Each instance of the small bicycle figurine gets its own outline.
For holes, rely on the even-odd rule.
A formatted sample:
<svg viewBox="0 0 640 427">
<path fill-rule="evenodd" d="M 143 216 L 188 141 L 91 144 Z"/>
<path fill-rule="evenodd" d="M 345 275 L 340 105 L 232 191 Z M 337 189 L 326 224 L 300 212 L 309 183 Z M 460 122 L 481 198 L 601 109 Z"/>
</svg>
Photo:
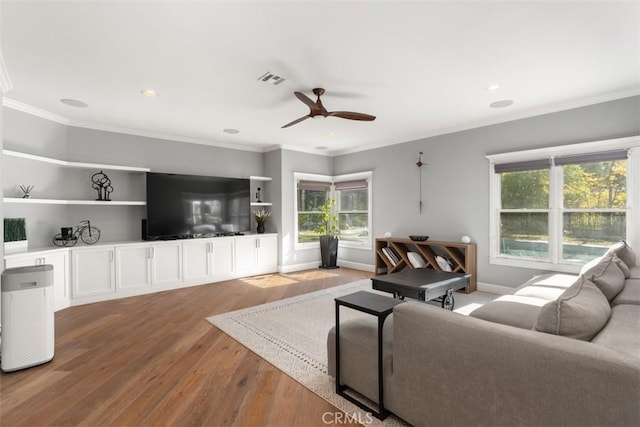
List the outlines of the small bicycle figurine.
<svg viewBox="0 0 640 427">
<path fill-rule="evenodd" d="M 68 236 L 65 236 L 61 233 L 56 234 L 53 238 L 54 245 L 61 247 L 68 247 L 75 246 L 79 239 L 83 241 L 84 243 L 89 245 L 97 243 L 100 238 L 100 230 L 96 227 L 91 225 L 89 220 L 80 221 L 75 231 Z"/>
</svg>

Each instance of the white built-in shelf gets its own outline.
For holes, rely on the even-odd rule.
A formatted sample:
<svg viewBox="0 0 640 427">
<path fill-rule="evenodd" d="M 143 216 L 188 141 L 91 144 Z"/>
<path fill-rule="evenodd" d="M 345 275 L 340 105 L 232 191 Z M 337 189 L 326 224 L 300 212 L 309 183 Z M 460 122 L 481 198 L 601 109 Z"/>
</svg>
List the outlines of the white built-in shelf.
<svg viewBox="0 0 640 427">
<path fill-rule="evenodd" d="M 249 178 L 250 180 L 259 181 L 272 181 L 272 177 L 254 176 L 250 176 Z"/>
<path fill-rule="evenodd" d="M 3 203 L 30 204 L 48 204 L 71 205 L 90 205 L 113 206 L 115 205 L 120 206 L 145 206 L 147 202 L 143 201 L 114 201 L 116 200 L 108 201 L 84 200 L 73 200 L 51 199 L 25 198 L 14 198 L 7 197 L 3 198 Z"/>
<path fill-rule="evenodd" d="M 250 205 L 253 206 L 272 206 L 272 203 L 270 202 L 251 202 Z"/>
<path fill-rule="evenodd" d="M 74 162 L 56 159 L 35 155 L 10 150 L 4 149 L 2 151 L 3 155 L 21 158 L 68 167 L 81 168 L 108 170 L 114 170 L 134 172 L 150 172 L 150 168 L 135 167 L 115 165 L 78 162 Z"/>
</svg>

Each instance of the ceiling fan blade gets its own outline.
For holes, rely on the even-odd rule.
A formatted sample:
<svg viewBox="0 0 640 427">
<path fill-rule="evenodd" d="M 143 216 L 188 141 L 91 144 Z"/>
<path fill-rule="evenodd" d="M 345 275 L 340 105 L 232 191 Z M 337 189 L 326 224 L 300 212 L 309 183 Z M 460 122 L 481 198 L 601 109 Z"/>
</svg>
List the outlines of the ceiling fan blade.
<svg viewBox="0 0 640 427">
<path fill-rule="evenodd" d="M 301 92 L 294 92 L 294 95 L 301 101 L 308 106 L 312 110 L 317 107 L 316 103 L 304 94 Z"/>
<path fill-rule="evenodd" d="M 371 121 L 375 120 L 376 116 L 371 115 L 362 113 L 343 111 L 338 111 L 334 112 L 329 112 L 326 116 L 333 116 L 353 120 L 367 121 Z"/>
<path fill-rule="evenodd" d="M 283 126 L 282 127 L 282 128 L 286 128 L 296 124 L 307 119 L 311 117 L 312 116 L 306 115 L 287 124 Z"/>
</svg>

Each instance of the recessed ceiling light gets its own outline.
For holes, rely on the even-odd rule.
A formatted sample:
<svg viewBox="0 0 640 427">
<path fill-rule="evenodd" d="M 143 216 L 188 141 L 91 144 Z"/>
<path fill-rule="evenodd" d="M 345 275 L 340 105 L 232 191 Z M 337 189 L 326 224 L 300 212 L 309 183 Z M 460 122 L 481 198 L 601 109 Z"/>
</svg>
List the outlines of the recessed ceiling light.
<svg viewBox="0 0 640 427">
<path fill-rule="evenodd" d="M 145 89 L 140 91 L 141 94 L 147 97 L 157 97 L 158 95 L 159 94 L 155 91 L 150 89 Z"/>
<path fill-rule="evenodd" d="M 69 106 L 80 108 L 84 108 L 89 107 L 87 106 L 89 105 L 84 102 L 74 99 L 61 99 L 60 102 Z"/>
<path fill-rule="evenodd" d="M 335 132 L 334 132 L 331 131 L 326 134 L 330 137 L 335 137 Z"/>
<path fill-rule="evenodd" d="M 316 146 L 315 149 L 318 150 L 322 150 L 320 151 L 327 150 L 328 147 L 326 146 Z"/>
<path fill-rule="evenodd" d="M 498 91 L 500 89 L 500 85 L 498 84 L 491 84 L 485 88 L 487 89 L 485 90 L 492 92 Z"/>
<path fill-rule="evenodd" d="M 502 101 L 497 101 L 490 104 L 489 106 L 492 108 L 502 108 L 510 106 L 515 102 L 512 100 L 500 100 Z"/>
<path fill-rule="evenodd" d="M 230 128 L 225 128 L 227 129 L 223 129 L 223 133 L 224 132 L 228 134 L 238 134 L 240 131 L 238 129 Z"/>
</svg>

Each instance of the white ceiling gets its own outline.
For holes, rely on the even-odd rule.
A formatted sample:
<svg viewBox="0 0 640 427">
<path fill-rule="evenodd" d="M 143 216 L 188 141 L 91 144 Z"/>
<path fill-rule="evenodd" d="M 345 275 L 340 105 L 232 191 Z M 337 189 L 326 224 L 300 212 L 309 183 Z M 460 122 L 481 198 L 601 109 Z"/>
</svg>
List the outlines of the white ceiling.
<svg viewBox="0 0 640 427">
<path fill-rule="evenodd" d="M 262 151 L 277 146 L 313 152 L 317 146 L 329 147 L 325 153 L 336 154 L 408 141 L 428 136 L 633 95 L 640 93 L 640 2 L 589 1 L 505 2 L 294 1 L 284 2 L 262 1 L 97 1 L 1 1 L 1 53 L 13 89 L 5 94 L 5 104 L 40 109 L 62 117 L 73 125 L 168 137 L 185 141 Z M 309 109 L 292 95 L 299 90 L 312 97 L 313 87 L 325 87 L 324 105 L 328 110 L 355 111 L 378 116 L 372 123 L 333 118 L 308 120 L 284 130 L 281 126 L 308 113 Z M 276 86 L 257 80 L 268 70 L 287 79 Z M 74 108 L 59 102 L 66 97 L 89 103 L 89 108 Z M 491 109 L 488 104 L 505 98 L 515 101 L 511 108 Z M 142 89 L 155 89 L 160 95 L 153 99 L 140 95 Z M 489 92 L 486 87 L 496 82 L 502 87 L 496 92 Z M 240 130 L 236 136 L 222 132 L 226 127 Z"/>
</svg>

